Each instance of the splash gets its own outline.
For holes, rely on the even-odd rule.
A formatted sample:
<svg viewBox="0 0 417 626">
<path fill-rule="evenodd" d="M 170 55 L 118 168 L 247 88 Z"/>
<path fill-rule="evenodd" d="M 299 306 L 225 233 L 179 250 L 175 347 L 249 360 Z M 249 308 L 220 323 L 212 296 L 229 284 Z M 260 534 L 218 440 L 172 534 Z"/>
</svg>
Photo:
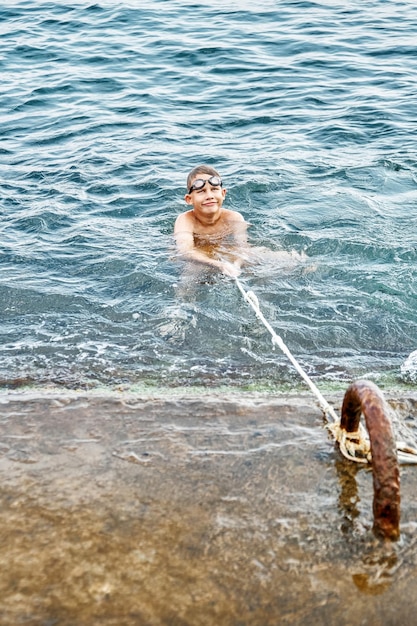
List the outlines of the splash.
<svg viewBox="0 0 417 626">
<path fill-rule="evenodd" d="M 406 382 L 417 383 L 417 350 L 412 352 L 401 366 L 400 370 L 402 379 Z"/>
</svg>

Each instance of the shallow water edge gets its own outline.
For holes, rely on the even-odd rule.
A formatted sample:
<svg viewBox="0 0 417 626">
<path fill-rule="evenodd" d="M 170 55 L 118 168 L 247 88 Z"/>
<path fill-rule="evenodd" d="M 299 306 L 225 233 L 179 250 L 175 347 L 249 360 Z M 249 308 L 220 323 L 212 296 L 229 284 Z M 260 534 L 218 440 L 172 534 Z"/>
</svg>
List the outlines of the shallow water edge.
<svg viewBox="0 0 417 626">
<path fill-rule="evenodd" d="M 372 535 L 372 479 L 369 470 L 354 467 L 340 456 L 323 427 L 322 414 L 308 394 L 208 393 L 203 397 L 181 393 L 65 392 L 33 390 L 1 394 L 0 424 L 1 524 L 0 624 L 154 625 L 262 625 L 318 623 L 385 625 L 412 623 L 417 605 L 414 580 L 417 565 L 415 492 L 417 485 L 417 469 L 402 467 L 402 513 L 400 542 L 383 544 Z M 387 398 L 405 420 L 417 413 L 417 393 Z M 327 399 L 339 410 L 343 394 L 335 394 Z"/>
</svg>

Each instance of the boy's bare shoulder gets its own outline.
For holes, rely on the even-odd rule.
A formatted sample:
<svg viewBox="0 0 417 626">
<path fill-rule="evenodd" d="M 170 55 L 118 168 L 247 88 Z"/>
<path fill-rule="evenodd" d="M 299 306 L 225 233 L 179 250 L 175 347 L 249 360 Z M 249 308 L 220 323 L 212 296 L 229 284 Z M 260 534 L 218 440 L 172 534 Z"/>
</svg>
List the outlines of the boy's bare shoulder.
<svg viewBox="0 0 417 626">
<path fill-rule="evenodd" d="M 193 223 L 193 212 L 194 211 L 191 210 L 184 212 L 179 215 L 178 216 L 175 221 L 175 227 L 182 226 L 189 224 L 188 225 Z"/>
<path fill-rule="evenodd" d="M 232 210 L 228 209 L 223 209 L 225 219 L 228 221 L 234 221 L 245 222 L 245 220 L 241 213 L 237 211 Z"/>
</svg>

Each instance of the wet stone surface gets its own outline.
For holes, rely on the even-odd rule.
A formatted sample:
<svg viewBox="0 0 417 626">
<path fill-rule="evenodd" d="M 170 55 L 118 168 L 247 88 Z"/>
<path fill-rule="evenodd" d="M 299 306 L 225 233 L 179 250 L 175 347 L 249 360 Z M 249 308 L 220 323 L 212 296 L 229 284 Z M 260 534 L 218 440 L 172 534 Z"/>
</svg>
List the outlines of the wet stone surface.
<svg viewBox="0 0 417 626">
<path fill-rule="evenodd" d="M 416 492 L 417 467 L 401 468 L 402 498 L 401 538 L 397 543 L 383 543 L 372 535 L 372 473 L 367 469 L 354 466 L 341 457 L 323 426 L 322 415 L 309 396 L 234 395 L 197 397 L 72 394 L 64 395 L 24 393 L 1 395 L 0 411 L 0 624 L 53 625 L 231 625 L 365 624 L 369 626 L 414 623 L 417 606 Z M 391 400 L 402 415 L 417 414 L 416 399 Z M 331 399 L 340 410 L 341 398 Z"/>
</svg>

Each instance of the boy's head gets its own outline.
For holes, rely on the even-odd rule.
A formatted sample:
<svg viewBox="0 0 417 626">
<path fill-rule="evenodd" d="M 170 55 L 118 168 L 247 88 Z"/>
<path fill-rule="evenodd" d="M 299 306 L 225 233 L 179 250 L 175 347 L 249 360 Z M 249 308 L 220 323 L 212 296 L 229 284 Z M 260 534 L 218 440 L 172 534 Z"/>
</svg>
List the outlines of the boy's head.
<svg viewBox="0 0 417 626">
<path fill-rule="evenodd" d="M 194 180 L 201 174 L 218 177 L 221 180 L 219 173 L 215 169 L 210 166 L 205 165 L 201 165 L 196 167 L 188 174 L 187 181 L 187 191 L 189 191 Z"/>
<path fill-rule="evenodd" d="M 202 216 L 209 213 L 212 214 L 220 212 L 226 194 L 226 190 L 223 186 L 220 176 L 214 168 L 206 165 L 201 165 L 194 168 L 189 174 L 187 178 L 187 192 L 184 198 L 187 204 L 192 205 L 195 212 Z"/>
</svg>

